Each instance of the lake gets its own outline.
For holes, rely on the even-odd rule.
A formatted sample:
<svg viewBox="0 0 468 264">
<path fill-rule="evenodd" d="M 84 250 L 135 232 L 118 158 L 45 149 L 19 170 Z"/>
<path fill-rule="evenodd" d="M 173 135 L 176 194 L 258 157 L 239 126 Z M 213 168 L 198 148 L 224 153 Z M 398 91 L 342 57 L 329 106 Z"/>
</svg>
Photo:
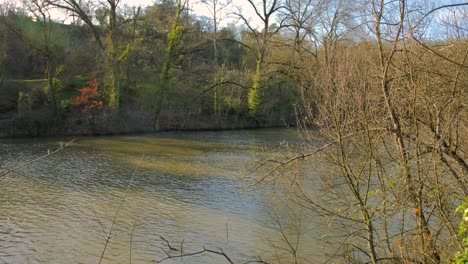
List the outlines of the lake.
<svg viewBox="0 0 468 264">
<path fill-rule="evenodd" d="M 278 214 L 273 213 L 280 200 L 275 187 L 262 185 L 251 188 L 252 178 L 261 176 L 262 170 L 253 170 L 258 166 L 258 162 L 270 157 L 285 155 L 285 145 L 300 145 L 302 141 L 297 131 L 285 129 L 265 129 L 216 132 L 186 132 L 143 135 L 95 137 L 78 137 L 73 144 L 59 152 L 18 172 L 10 174 L 0 180 L 0 263 L 98 263 L 104 248 L 109 230 L 115 217 L 112 233 L 104 255 L 103 263 L 152 263 L 165 257 L 166 243 L 161 237 L 170 241 L 172 246 L 179 249 L 182 242 L 184 252 L 189 253 L 203 248 L 216 249 L 220 248 L 236 262 L 262 259 L 274 262 L 279 258 L 288 263 L 290 256 L 276 221 Z M 71 139 L 28 139 L 0 140 L 0 172 L 38 157 L 56 149 L 60 143 Z M 320 219 L 302 217 L 304 231 L 300 240 L 301 263 L 316 263 L 325 259 L 328 246 L 320 241 L 320 237 L 327 233 L 326 226 Z M 203 255 L 182 259 L 170 260 L 162 263 L 226 263 L 222 257 L 214 255 Z M 309 169 L 313 170 L 314 164 L 309 164 Z"/>
</svg>

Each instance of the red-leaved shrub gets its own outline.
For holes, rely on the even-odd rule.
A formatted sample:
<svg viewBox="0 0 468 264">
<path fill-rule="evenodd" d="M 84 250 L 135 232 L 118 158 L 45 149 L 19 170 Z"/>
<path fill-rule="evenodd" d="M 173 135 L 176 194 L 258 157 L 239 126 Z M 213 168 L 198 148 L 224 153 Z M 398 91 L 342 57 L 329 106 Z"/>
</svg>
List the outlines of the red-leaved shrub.
<svg viewBox="0 0 468 264">
<path fill-rule="evenodd" d="M 81 112 L 86 112 L 92 109 L 102 109 L 103 105 L 103 102 L 99 100 L 99 96 L 98 88 L 99 84 L 97 80 L 93 79 L 94 80 L 89 81 L 85 87 L 81 89 L 80 88 L 81 95 L 76 97 L 72 99 L 72 103 L 73 105 L 81 107 Z"/>
</svg>

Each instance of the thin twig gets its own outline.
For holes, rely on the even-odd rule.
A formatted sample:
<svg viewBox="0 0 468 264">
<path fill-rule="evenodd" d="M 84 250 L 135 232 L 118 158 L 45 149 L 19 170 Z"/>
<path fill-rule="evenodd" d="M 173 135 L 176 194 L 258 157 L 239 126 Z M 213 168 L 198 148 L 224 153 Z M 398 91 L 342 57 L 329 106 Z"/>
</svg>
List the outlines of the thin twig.
<svg viewBox="0 0 468 264">
<path fill-rule="evenodd" d="M 225 260 L 232 264 L 234 264 L 234 263 L 225 252 L 221 249 L 219 251 L 208 249 L 204 247 L 202 251 L 201 249 L 200 251 L 183 254 L 175 255 L 169 255 L 165 258 L 159 261 L 156 261 L 156 263 L 161 263 L 166 260 L 171 259 L 177 258 L 181 258 L 200 255 L 204 253 L 210 253 L 222 256 L 226 259 Z"/>
<path fill-rule="evenodd" d="M 227 219 L 226 222 L 226 240 L 229 241 L 229 219 Z"/>
<path fill-rule="evenodd" d="M 144 156 L 145 155 L 142 155 L 133 173 L 130 181 L 124 194 L 124 195 L 121 200 L 118 208 L 115 214 L 112 222 L 110 228 L 109 232 L 107 235 L 106 242 L 100 258 L 99 263 L 101 263 L 104 257 L 104 255 L 110 240 L 113 227 L 116 221 L 118 215 L 121 209 L 126 197 L 133 182 L 137 171 Z"/>
<path fill-rule="evenodd" d="M 297 160 L 304 160 L 304 159 L 315 155 L 323 151 L 329 147 L 337 143 L 338 141 L 339 140 L 335 140 L 322 146 L 319 148 L 309 153 L 297 155 L 289 159 L 284 161 L 280 161 L 272 159 L 268 159 L 266 162 L 259 166 L 256 170 L 265 165 L 267 161 L 268 162 L 275 163 L 278 164 L 261 178 L 254 183 L 253 186 L 257 186 L 279 169 Z M 363 133 L 366 131 L 357 131 L 359 132 L 349 134 L 345 136 L 341 137 L 343 139 L 355 136 Z M 371 128 L 373 129 L 369 129 L 369 131 L 388 131 L 388 129 L 386 128 Z"/>
<path fill-rule="evenodd" d="M 52 152 L 48 152 L 47 154 L 33 160 L 29 161 L 7 171 L 0 174 L 0 178 L 2 178 L 11 173 L 16 172 L 32 164 L 50 156 L 62 150 L 66 147 L 67 147 L 72 143 L 74 142 L 75 138 L 74 138 L 68 142 L 64 145 L 59 145 L 61 146 Z"/>
<path fill-rule="evenodd" d="M 412 31 L 413 30 L 422 23 L 423 20 L 432 13 L 438 11 L 438 10 L 447 8 L 456 7 L 467 6 L 468 4 L 468 2 L 464 2 L 464 3 L 451 4 L 439 6 L 439 7 L 434 8 L 428 12 L 422 17 L 419 20 L 416 24 L 416 25 L 412 27 Z"/>
<path fill-rule="evenodd" d="M 156 263 L 161 263 L 167 260 L 171 259 L 175 259 L 179 258 L 182 259 L 186 257 L 190 257 L 202 255 L 206 253 L 222 256 L 228 263 L 233 264 L 235 264 L 234 263 L 228 255 L 220 248 L 217 250 L 208 249 L 204 246 L 202 250 L 197 251 L 188 253 L 184 253 L 183 250 L 183 246 L 184 240 L 182 241 L 180 246 L 181 248 L 180 250 L 173 248 L 168 240 L 161 236 L 160 237 L 161 239 L 166 242 L 167 245 L 169 249 L 169 251 L 164 250 L 162 247 L 162 249 L 167 256 L 164 258 L 160 260 L 156 260 Z M 259 257 L 258 256 L 258 260 L 253 260 L 245 262 L 244 263 L 244 264 L 251 263 L 258 263 L 267 264 L 269 263 L 264 261 Z M 180 254 L 174 255 L 170 255 L 170 251 L 180 251 Z"/>
<path fill-rule="evenodd" d="M 166 242 L 167 246 L 168 246 L 169 250 L 174 251 L 178 251 L 178 249 L 171 246 L 170 242 L 166 239 L 164 237 L 160 236 L 161 239 Z"/>
<path fill-rule="evenodd" d="M 130 236 L 129 254 L 129 264 L 133 263 L 132 262 L 132 252 L 133 236 L 136 225 L 136 221 L 135 221 L 132 227 L 131 233 Z"/>
</svg>

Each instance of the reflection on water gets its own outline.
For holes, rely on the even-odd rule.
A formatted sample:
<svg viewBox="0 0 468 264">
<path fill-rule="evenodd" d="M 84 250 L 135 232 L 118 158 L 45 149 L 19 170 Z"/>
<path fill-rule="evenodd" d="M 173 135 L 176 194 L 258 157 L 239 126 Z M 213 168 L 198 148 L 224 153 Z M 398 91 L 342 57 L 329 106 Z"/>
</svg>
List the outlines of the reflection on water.
<svg viewBox="0 0 468 264">
<path fill-rule="evenodd" d="M 161 235 L 176 243 L 184 242 L 184 251 L 199 250 L 204 246 L 223 249 L 236 261 L 247 261 L 259 256 L 266 260 L 276 258 L 277 253 L 271 245 L 280 239 L 270 212 L 271 201 L 268 189 L 263 187 L 243 192 L 239 191 L 247 185 L 246 176 L 249 165 L 272 154 L 282 141 L 298 142 L 298 136 L 291 130 L 260 130 L 255 131 L 206 132 L 194 133 L 171 133 L 154 135 L 111 137 L 87 137 L 78 139 L 74 144 L 60 153 L 0 180 L 0 263 L 97 263 L 102 252 L 111 222 L 138 163 L 139 165 L 134 180 L 115 224 L 105 258 L 106 263 L 148 263 L 164 257 Z M 57 147 L 58 140 L 18 140 L 0 141 L 0 172 L 45 153 Z M 321 249 L 311 235 L 305 242 L 304 250 L 315 256 Z M 192 258 L 185 263 L 220 263 L 221 258 L 208 256 Z"/>
</svg>

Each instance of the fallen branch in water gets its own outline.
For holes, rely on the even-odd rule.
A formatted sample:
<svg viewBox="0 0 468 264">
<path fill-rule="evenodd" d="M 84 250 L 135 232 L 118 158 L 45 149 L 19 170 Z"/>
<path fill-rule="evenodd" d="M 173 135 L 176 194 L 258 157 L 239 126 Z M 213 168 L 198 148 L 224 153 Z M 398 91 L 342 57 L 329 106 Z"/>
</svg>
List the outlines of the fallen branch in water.
<svg viewBox="0 0 468 264">
<path fill-rule="evenodd" d="M 60 145 L 59 148 L 58 148 L 52 152 L 48 151 L 48 153 L 47 154 L 33 160 L 29 161 L 7 171 L 0 174 L 0 178 L 2 178 L 11 173 L 16 172 L 32 164 L 50 156 L 56 153 L 57 153 L 67 147 L 72 143 L 74 142 L 75 138 L 63 145 L 61 141 Z"/>
</svg>

